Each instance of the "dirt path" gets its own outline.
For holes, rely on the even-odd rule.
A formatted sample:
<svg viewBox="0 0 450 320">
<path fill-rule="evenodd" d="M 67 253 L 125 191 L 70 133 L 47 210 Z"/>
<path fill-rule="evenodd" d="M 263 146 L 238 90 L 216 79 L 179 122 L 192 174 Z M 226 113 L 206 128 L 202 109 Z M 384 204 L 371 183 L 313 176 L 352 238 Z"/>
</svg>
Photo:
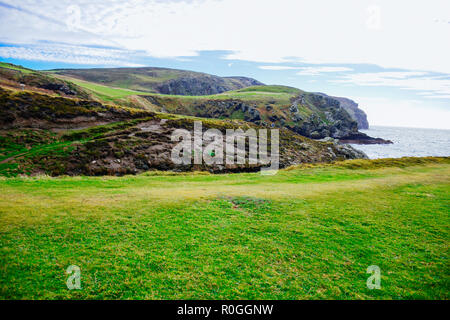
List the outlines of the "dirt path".
<svg viewBox="0 0 450 320">
<path fill-rule="evenodd" d="M 18 154 L 5 159 L 1 161 L 0 160 L 0 164 L 3 164 L 8 162 L 16 158 L 24 155 L 28 153 L 29 152 L 25 152 Z"/>
</svg>

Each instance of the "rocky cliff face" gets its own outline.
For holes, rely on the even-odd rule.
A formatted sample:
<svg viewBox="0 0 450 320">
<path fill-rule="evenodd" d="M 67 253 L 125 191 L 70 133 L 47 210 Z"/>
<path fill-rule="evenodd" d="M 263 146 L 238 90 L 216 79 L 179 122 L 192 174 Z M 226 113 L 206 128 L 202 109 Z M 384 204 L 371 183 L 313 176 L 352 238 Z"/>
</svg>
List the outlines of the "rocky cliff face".
<svg viewBox="0 0 450 320">
<path fill-rule="evenodd" d="M 328 96 L 324 94 L 308 93 L 304 93 L 294 99 L 290 110 L 293 114 L 293 119 L 298 121 L 298 125 L 288 128 L 304 136 L 316 139 L 323 139 L 328 137 L 338 139 L 341 143 L 364 144 L 391 144 L 392 141 L 379 138 L 374 138 L 358 131 L 359 127 L 359 122 L 354 118 L 360 116 L 361 127 L 368 128 L 367 118 L 364 112 L 356 107 L 359 106 L 351 100 L 346 98 L 337 98 Z M 315 107 L 317 111 L 304 120 L 299 114 L 298 106 L 308 104 L 313 111 Z M 349 113 L 348 108 L 351 108 Z"/>
<path fill-rule="evenodd" d="M 339 101 L 341 107 L 345 109 L 349 114 L 352 118 L 352 119 L 356 121 L 358 125 L 358 129 L 368 129 L 369 125 L 366 114 L 363 110 L 359 109 L 358 104 L 354 101 L 350 99 L 342 97 L 327 96 L 326 94 L 320 93 L 316 93 L 319 95 L 326 96 L 334 99 L 338 101 Z"/>
<path fill-rule="evenodd" d="M 307 93 L 308 94 L 302 94 L 292 101 L 292 105 L 290 109 L 293 113 L 293 116 L 298 118 L 297 111 L 299 105 L 309 105 L 318 111 L 305 118 L 299 119 L 296 126 L 290 128 L 294 131 L 308 137 L 319 139 L 330 137 L 338 139 L 341 139 L 347 136 L 358 132 L 357 124 L 350 116 L 340 105 L 339 101 L 327 96 Z"/>
<path fill-rule="evenodd" d="M 356 103 L 352 100 L 347 98 L 337 97 L 332 97 L 335 99 L 339 101 L 341 105 L 350 115 L 353 119 L 357 121 L 358 125 L 358 129 L 367 129 L 369 128 L 369 124 L 368 122 L 366 113 L 362 110 L 358 108 L 358 104 Z"/>
<path fill-rule="evenodd" d="M 163 83 L 157 87 L 157 91 L 162 94 L 181 95 L 192 95 L 197 96 L 219 94 L 228 91 L 241 89 L 249 86 L 260 85 L 264 84 L 251 78 L 239 77 L 231 77 L 225 78 L 209 75 L 203 75 L 202 77 L 194 76 L 188 76 L 170 80 Z"/>
<path fill-rule="evenodd" d="M 149 102 L 158 107 L 159 111 L 200 117 L 222 119 L 239 119 L 269 128 L 286 128 L 303 136 L 314 139 L 321 139 L 329 137 L 354 143 L 387 143 L 380 139 L 374 139 L 358 131 L 358 124 L 342 106 L 340 102 L 334 98 L 321 94 L 301 92 L 291 98 L 288 105 L 276 100 L 245 100 L 236 98 L 228 99 L 214 99 L 208 98 L 188 99 L 181 99 L 173 97 L 153 96 L 144 96 Z"/>
</svg>

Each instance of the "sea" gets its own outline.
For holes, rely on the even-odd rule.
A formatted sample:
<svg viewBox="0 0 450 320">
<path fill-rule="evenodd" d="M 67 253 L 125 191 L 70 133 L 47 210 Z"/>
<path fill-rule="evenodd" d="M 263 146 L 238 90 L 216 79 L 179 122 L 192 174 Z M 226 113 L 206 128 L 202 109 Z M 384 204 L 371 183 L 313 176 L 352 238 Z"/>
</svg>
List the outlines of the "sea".
<svg viewBox="0 0 450 320">
<path fill-rule="evenodd" d="M 435 156 L 450 156 L 450 130 L 413 128 L 376 126 L 372 126 L 367 130 L 359 130 L 372 137 L 378 138 L 382 138 L 386 140 L 391 140 L 394 144 L 381 145 L 383 144 L 371 145 L 366 145 L 352 144 L 353 147 L 362 151 L 371 159 L 386 158 L 414 157 Z"/>
</svg>

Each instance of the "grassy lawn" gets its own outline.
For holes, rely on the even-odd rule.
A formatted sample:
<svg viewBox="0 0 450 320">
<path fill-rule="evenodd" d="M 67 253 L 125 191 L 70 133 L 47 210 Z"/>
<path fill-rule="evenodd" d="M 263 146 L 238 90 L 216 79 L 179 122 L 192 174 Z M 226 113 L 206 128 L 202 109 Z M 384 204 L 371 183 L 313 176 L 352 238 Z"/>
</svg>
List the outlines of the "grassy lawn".
<svg viewBox="0 0 450 320">
<path fill-rule="evenodd" d="M 416 299 L 449 298 L 449 261 L 450 163 L 374 168 L 368 160 L 365 165 L 359 160 L 359 166 L 329 166 L 284 170 L 273 176 L 262 176 L 256 173 L 225 175 L 152 173 L 126 177 L 0 178 L 0 298 L 63 299 L 137 299 L 312 299 Z M 69 291 L 66 286 L 66 269 L 70 264 L 81 267 L 82 289 Z M 368 290 L 366 268 L 371 265 L 379 265 L 382 274 L 380 290 Z"/>
</svg>

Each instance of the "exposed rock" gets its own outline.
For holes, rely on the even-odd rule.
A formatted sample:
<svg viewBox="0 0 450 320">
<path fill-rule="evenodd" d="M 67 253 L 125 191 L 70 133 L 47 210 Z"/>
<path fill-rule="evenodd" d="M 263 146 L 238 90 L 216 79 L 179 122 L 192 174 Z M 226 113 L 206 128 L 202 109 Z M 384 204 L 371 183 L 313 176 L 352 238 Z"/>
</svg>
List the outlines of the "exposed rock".
<svg viewBox="0 0 450 320">
<path fill-rule="evenodd" d="M 339 154 L 343 154 L 347 156 L 348 159 L 368 159 L 368 156 L 363 152 L 354 148 L 351 146 L 347 144 L 335 144 L 336 148 L 339 152 Z"/>
<path fill-rule="evenodd" d="M 356 121 L 358 125 L 358 129 L 368 129 L 369 125 L 366 114 L 363 110 L 359 109 L 358 104 L 352 100 L 347 98 L 341 97 L 339 97 L 329 96 L 323 93 L 317 93 L 317 94 L 337 100 L 340 104 L 340 106 L 346 110 L 352 118 Z"/>
<path fill-rule="evenodd" d="M 58 83 L 49 83 L 41 85 L 41 88 L 50 90 L 54 91 L 58 91 L 63 93 L 67 95 L 76 95 L 77 93 L 76 91 L 72 90 L 67 86 L 69 85 Z"/>
<path fill-rule="evenodd" d="M 294 122 L 298 122 L 303 120 L 302 116 L 298 113 L 294 113 L 296 114 L 293 114 L 292 119 Z"/>
<path fill-rule="evenodd" d="M 317 131 L 313 131 L 310 135 L 310 137 L 314 139 L 318 139 L 322 138 L 322 134 Z"/>
<path fill-rule="evenodd" d="M 289 111 L 294 113 L 292 119 L 298 125 L 288 128 L 302 135 L 315 139 L 321 139 L 328 137 L 338 139 L 345 143 L 374 144 L 387 144 L 393 142 L 378 138 L 372 138 L 365 134 L 358 131 L 358 124 L 351 116 L 347 110 L 343 107 L 343 103 L 350 105 L 350 100 L 343 98 L 334 98 L 321 93 L 318 94 L 306 93 L 300 95 L 293 100 L 291 105 Z M 309 118 L 304 120 L 298 113 L 299 105 L 311 103 L 316 108 L 323 112 L 325 119 L 320 118 L 317 113 L 312 114 Z M 353 107 L 357 107 L 357 103 Z"/>
<path fill-rule="evenodd" d="M 292 105 L 291 106 L 289 109 L 292 113 L 297 113 L 299 112 L 298 108 L 297 101 L 294 101 L 294 104 Z"/>
<path fill-rule="evenodd" d="M 191 77 L 184 77 L 186 78 L 181 78 L 170 80 L 162 84 L 157 87 L 158 92 L 165 94 L 182 95 L 208 95 L 220 93 L 227 91 L 228 89 L 224 80 L 220 78 L 216 77 L 197 78 Z"/>
<path fill-rule="evenodd" d="M 289 110 L 294 113 L 292 119 L 299 124 L 291 128 L 294 131 L 302 135 L 316 139 L 320 139 L 329 136 L 335 138 L 341 138 L 353 133 L 357 133 L 357 124 L 351 118 L 345 110 L 339 106 L 339 102 L 331 98 L 319 95 L 311 94 L 306 95 L 302 94 L 293 100 L 293 102 Z M 327 119 L 322 119 L 316 114 L 312 114 L 309 118 L 304 120 L 298 113 L 299 112 L 298 105 L 302 103 L 310 103 L 323 112 L 326 118 Z"/>
<path fill-rule="evenodd" d="M 223 78 L 210 75 L 204 74 L 201 76 L 186 76 L 166 81 L 156 87 L 157 91 L 164 94 L 179 95 L 194 95 L 198 96 L 203 95 L 209 95 L 221 93 L 228 91 L 235 90 L 255 85 L 262 85 L 262 83 L 254 79 L 242 77 L 233 77 Z"/>
<path fill-rule="evenodd" d="M 346 136 L 340 140 L 342 143 L 353 144 L 393 144 L 393 142 L 389 140 L 385 140 L 381 138 L 374 138 L 360 132 Z"/>
</svg>

